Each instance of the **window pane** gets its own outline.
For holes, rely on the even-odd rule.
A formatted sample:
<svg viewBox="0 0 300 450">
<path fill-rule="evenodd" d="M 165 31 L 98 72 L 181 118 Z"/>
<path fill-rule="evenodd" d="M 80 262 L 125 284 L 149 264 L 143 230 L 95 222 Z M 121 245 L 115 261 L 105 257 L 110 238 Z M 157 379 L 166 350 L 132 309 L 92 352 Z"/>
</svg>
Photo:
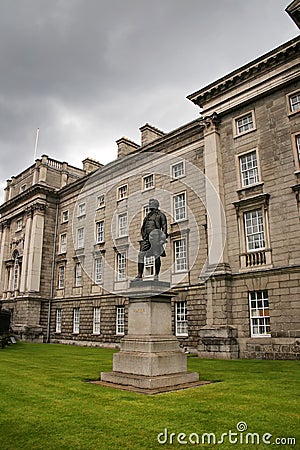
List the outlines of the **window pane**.
<svg viewBox="0 0 300 450">
<path fill-rule="evenodd" d="M 175 221 L 177 221 L 182 220 L 186 218 L 186 202 L 185 193 L 180 193 L 182 194 L 175 195 L 174 198 L 174 215 Z"/>
<path fill-rule="evenodd" d="M 264 290 L 265 291 L 255 291 L 249 292 L 249 302 L 250 314 L 251 334 L 252 336 L 259 335 L 268 335 L 270 332 L 270 317 L 269 306 L 268 291 Z"/>
<path fill-rule="evenodd" d="M 265 248 L 264 225 L 263 218 L 263 214 L 261 209 L 257 210 L 244 213 L 245 232 L 246 240 L 247 251 L 251 251 Z"/>
<path fill-rule="evenodd" d="M 174 254 L 175 262 L 174 260 L 175 266 L 175 272 L 179 272 L 186 271 L 187 269 L 187 264 L 186 245 L 186 241 L 185 239 L 181 239 L 174 242 Z"/>
</svg>

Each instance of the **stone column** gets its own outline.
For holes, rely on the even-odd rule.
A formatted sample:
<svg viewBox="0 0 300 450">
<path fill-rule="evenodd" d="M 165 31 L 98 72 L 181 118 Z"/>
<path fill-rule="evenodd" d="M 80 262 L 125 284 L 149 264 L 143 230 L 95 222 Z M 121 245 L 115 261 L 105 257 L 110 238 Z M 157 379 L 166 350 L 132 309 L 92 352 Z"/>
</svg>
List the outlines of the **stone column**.
<svg viewBox="0 0 300 450">
<path fill-rule="evenodd" d="M 37 203 L 33 205 L 34 214 L 33 215 L 31 229 L 31 236 L 28 255 L 28 261 L 27 265 L 28 269 L 26 287 L 26 291 L 33 292 L 39 292 L 40 288 L 41 262 L 42 263 L 43 238 L 44 230 L 44 217 L 46 205 L 42 203 Z"/>
<path fill-rule="evenodd" d="M 1 287 L 0 291 L 4 292 L 5 288 L 4 284 L 5 282 L 5 266 L 4 261 L 6 256 L 6 252 L 8 244 L 8 231 L 10 226 L 10 222 L 8 220 L 4 220 L 0 226 L 1 230 L 2 230 L 1 234 L 0 247 L 0 275 Z"/>
<path fill-rule="evenodd" d="M 27 217 L 25 229 L 25 233 L 24 246 L 23 254 L 22 269 L 20 283 L 20 292 L 23 293 L 27 290 L 26 279 L 27 281 L 28 266 L 29 252 L 31 237 L 32 220 L 33 210 L 30 206 L 26 211 L 27 213 Z"/>
<path fill-rule="evenodd" d="M 208 267 L 222 270 L 226 267 L 227 263 L 226 230 L 226 219 L 224 209 L 224 190 L 219 129 L 218 131 L 219 120 L 216 113 L 211 116 L 204 118 L 201 122 L 204 132 L 204 165 L 206 181 L 205 182 L 207 220 L 208 256 Z"/>
</svg>

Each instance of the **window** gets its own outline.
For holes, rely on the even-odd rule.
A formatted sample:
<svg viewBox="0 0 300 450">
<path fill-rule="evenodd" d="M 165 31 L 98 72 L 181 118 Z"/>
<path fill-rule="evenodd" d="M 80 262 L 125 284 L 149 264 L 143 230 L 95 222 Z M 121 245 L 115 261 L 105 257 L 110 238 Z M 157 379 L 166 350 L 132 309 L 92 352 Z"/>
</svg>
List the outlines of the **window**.
<svg viewBox="0 0 300 450">
<path fill-rule="evenodd" d="M 95 283 L 97 284 L 101 284 L 103 280 L 103 268 L 102 257 L 99 257 L 95 258 Z"/>
<path fill-rule="evenodd" d="M 80 317 L 80 309 L 78 308 L 74 308 L 73 311 L 73 332 L 74 334 L 78 334 L 79 333 Z"/>
<path fill-rule="evenodd" d="M 246 247 L 247 251 L 253 251 L 265 248 L 264 223 L 262 208 L 257 210 L 250 211 L 244 213 L 245 236 L 246 238 Z"/>
<path fill-rule="evenodd" d="M 143 219 L 145 218 L 150 211 L 149 205 L 148 204 L 143 207 L 143 211 L 142 216 L 143 214 Z"/>
<path fill-rule="evenodd" d="M 68 222 L 69 218 L 69 211 L 67 210 L 65 211 L 63 211 L 62 214 L 62 223 Z"/>
<path fill-rule="evenodd" d="M 75 286 L 77 287 L 82 286 L 82 267 L 80 262 L 77 262 L 75 266 Z"/>
<path fill-rule="evenodd" d="M 18 256 L 20 255 L 16 255 L 15 258 L 13 270 L 13 290 L 15 291 L 19 289 L 19 284 L 20 268 Z"/>
<path fill-rule="evenodd" d="M 268 290 L 261 290 L 259 291 L 255 291 L 249 292 L 249 306 L 250 314 L 251 336 L 253 337 L 270 335 L 270 316 L 269 309 Z"/>
<path fill-rule="evenodd" d="M 290 95 L 289 98 L 290 111 L 292 112 L 296 112 L 300 110 L 300 93 L 295 93 L 297 94 Z"/>
<path fill-rule="evenodd" d="M 127 197 L 128 186 L 126 185 L 124 185 L 118 188 L 118 200 L 121 200 Z"/>
<path fill-rule="evenodd" d="M 185 171 L 184 162 L 182 161 L 173 165 L 172 166 L 172 178 L 175 179 L 182 177 L 185 175 Z"/>
<path fill-rule="evenodd" d="M 248 153 L 240 156 L 239 158 L 240 162 L 240 166 L 241 180 L 242 187 L 246 187 L 259 182 L 259 173 L 257 155 L 256 150 L 253 151 Z"/>
<path fill-rule="evenodd" d="M 298 162 L 300 165 L 300 135 L 297 135 L 295 138 L 296 146 L 297 154 Z"/>
<path fill-rule="evenodd" d="M 118 216 L 118 236 L 121 237 L 126 236 L 128 235 L 127 224 L 127 213 L 126 213 Z"/>
<path fill-rule="evenodd" d="M 77 230 L 77 249 L 85 248 L 84 247 L 84 228 L 82 227 Z"/>
<path fill-rule="evenodd" d="M 145 257 L 144 260 L 144 276 L 146 277 L 150 277 L 154 275 L 154 266 L 155 260 L 154 256 L 149 256 L 151 257 Z"/>
<path fill-rule="evenodd" d="M 81 217 L 85 215 L 86 213 L 86 204 L 84 203 L 82 203 L 78 205 L 78 217 Z"/>
<path fill-rule="evenodd" d="M 174 241 L 174 266 L 175 272 L 183 272 L 187 270 L 187 263 L 186 242 L 186 238 L 183 238 L 178 240 Z"/>
<path fill-rule="evenodd" d="M 125 307 L 123 306 L 117 306 L 116 311 L 116 334 L 119 335 L 124 335 L 125 331 Z"/>
<path fill-rule="evenodd" d="M 175 328 L 176 336 L 188 336 L 188 332 L 187 311 L 187 306 L 185 301 L 180 301 L 182 302 L 176 302 L 175 305 Z"/>
<path fill-rule="evenodd" d="M 105 206 L 105 197 L 103 193 L 101 196 L 100 194 L 97 198 L 97 208 L 101 208 Z"/>
<path fill-rule="evenodd" d="M 174 207 L 174 215 L 175 221 L 180 221 L 186 219 L 186 195 L 185 193 L 182 193 L 178 194 L 173 197 Z"/>
<path fill-rule="evenodd" d="M 65 276 L 65 266 L 60 266 L 58 270 L 58 289 L 62 289 L 64 288 Z"/>
<path fill-rule="evenodd" d="M 297 135 L 293 135 L 293 143 L 295 162 L 297 172 L 298 171 L 300 171 L 300 134 L 295 134 Z"/>
<path fill-rule="evenodd" d="M 143 190 L 147 190 L 153 188 L 154 188 L 154 176 L 152 173 L 151 175 L 145 176 L 143 179 Z"/>
<path fill-rule="evenodd" d="M 117 281 L 122 281 L 126 280 L 126 253 L 118 253 L 117 256 Z"/>
<path fill-rule="evenodd" d="M 56 325 L 55 332 L 57 333 L 61 333 L 62 317 L 62 311 L 61 309 L 57 309 L 56 312 Z"/>
<path fill-rule="evenodd" d="M 93 314 L 93 334 L 100 334 L 100 324 L 101 312 L 101 308 L 99 307 L 94 307 Z"/>
<path fill-rule="evenodd" d="M 246 114 L 235 119 L 235 134 L 238 135 L 245 133 L 254 129 L 254 123 L 253 114 L 254 113 L 250 112 Z"/>
<path fill-rule="evenodd" d="M 60 235 L 60 253 L 66 253 L 67 249 L 67 235 L 68 234 L 64 233 Z"/>
<path fill-rule="evenodd" d="M 104 221 L 101 221 L 96 223 L 96 242 L 99 243 L 103 243 L 104 241 Z"/>
<path fill-rule="evenodd" d="M 23 226 L 23 222 L 22 218 L 20 219 L 18 219 L 17 222 L 17 231 L 21 231 Z"/>
</svg>

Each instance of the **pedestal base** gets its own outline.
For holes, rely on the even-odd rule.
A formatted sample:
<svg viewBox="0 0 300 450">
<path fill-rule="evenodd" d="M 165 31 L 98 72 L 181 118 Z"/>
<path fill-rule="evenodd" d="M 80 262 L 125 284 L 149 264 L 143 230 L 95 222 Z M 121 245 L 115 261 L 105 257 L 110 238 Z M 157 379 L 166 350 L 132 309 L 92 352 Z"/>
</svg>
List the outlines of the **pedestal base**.
<svg viewBox="0 0 300 450">
<path fill-rule="evenodd" d="M 108 383 L 112 383 L 116 385 L 127 386 L 133 388 L 147 390 L 152 390 L 168 388 L 183 388 L 183 386 L 188 387 L 188 385 L 196 383 L 197 386 L 199 381 L 199 373 L 190 373 L 186 372 L 166 375 L 162 375 L 153 377 L 140 375 L 126 374 L 119 372 L 113 371 L 115 372 L 105 372 L 101 374 L 101 380 Z"/>
<path fill-rule="evenodd" d="M 128 317 L 128 334 L 122 339 L 120 352 L 114 354 L 113 361 L 113 371 L 101 373 L 101 383 L 109 384 L 113 387 L 126 388 L 133 390 L 141 390 L 146 393 L 152 393 L 157 390 L 161 392 L 167 390 L 191 387 L 199 384 L 199 374 L 187 372 L 187 358 L 180 348 L 178 339 L 172 335 L 172 322 L 171 299 L 174 293 L 163 291 L 162 287 L 166 290 L 168 284 L 157 283 L 134 282 L 127 293 L 129 298 Z"/>
</svg>

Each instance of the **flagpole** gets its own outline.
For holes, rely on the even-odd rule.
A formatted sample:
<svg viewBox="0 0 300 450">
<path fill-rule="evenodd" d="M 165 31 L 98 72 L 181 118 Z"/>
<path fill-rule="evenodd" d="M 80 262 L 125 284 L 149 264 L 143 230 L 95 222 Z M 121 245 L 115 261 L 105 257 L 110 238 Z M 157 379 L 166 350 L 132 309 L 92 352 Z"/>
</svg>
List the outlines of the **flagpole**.
<svg viewBox="0 0 300 450">
<path fill-rule="evenodd" d="M 39 136 L 39 128 L 37 128 L 36 137 L 35 143 L 34 156 L 34 162 L 36 161 L 37 153 L 38 140 Z"/>
</svg>

